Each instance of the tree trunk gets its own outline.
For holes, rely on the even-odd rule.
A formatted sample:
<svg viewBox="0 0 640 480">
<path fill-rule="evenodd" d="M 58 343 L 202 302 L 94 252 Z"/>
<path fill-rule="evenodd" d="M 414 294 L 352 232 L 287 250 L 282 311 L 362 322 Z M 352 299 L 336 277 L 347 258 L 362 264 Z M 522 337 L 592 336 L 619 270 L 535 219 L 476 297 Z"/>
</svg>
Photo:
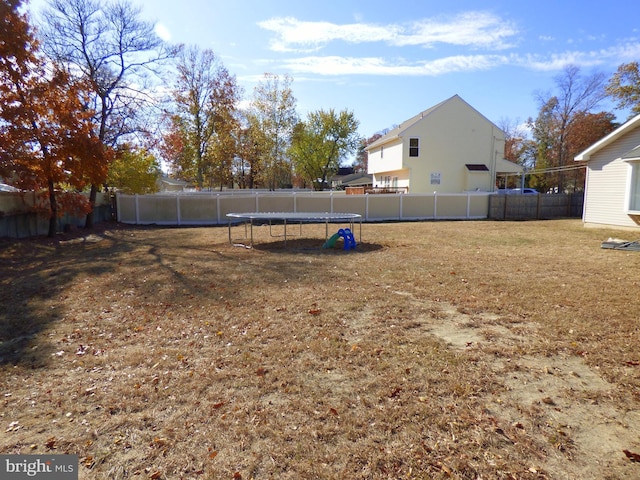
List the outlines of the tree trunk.
<svg viewBox="0 0 640 480">
<path fill-rule="evenodd" d="M 87 214 L 85 220 L 85 229 L 92 229 L 94 226 L 94 211 L 96 202 L 97 194 L 97 186 L 93 184 L 91 186 L 89 200 L 90 210 Z"/>
<path fill-rule="evenodd" d="M 55 194 L 55 190 L 53 181 L 49 181 L 48 184 L 49 195 L 50 211 L 49 224 L 48 233 L 48 237 L 55 237 L 57 230 L 57 220 L 58 214 L 56 198 Z"/>
</svg>

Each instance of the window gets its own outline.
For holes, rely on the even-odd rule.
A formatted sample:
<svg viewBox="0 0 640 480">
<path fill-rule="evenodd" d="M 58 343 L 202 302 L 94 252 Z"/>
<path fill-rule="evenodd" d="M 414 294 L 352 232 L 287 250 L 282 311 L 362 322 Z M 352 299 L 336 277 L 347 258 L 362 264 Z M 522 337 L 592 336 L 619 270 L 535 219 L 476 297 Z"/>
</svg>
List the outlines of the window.
<svg viewBox="0 0 640 480">
<path fill-rule="evenodd" d="M 384 147 L 381 146 L 380 149 L 380 157 L 383 158 L 384 158 Z"/>
<path fill-rule="evenodd" d="M 418 157 L 419 155 L 419 139 L 417 138 L 410 138 L 409 141 L 409 157 Z"/>
<path fill-rule="evenodd" d="M 630 162 L 631 168 L 631 181 L 630 190 L 629 203 L 628 207 L 630 211 L 640 211 L 640 162 Z"/>
</svg>

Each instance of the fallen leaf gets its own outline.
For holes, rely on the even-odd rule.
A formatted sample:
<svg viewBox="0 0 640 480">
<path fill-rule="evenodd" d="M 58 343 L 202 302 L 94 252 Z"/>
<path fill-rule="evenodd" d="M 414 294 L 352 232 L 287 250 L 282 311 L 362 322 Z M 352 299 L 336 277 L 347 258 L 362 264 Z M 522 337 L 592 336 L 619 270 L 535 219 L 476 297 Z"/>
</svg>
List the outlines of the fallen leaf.
<svg viewBox="0 0 640 480">
<path fill-rule="evenodd" d="M 162 447 L 167 445 L 167 443 L 168 443 L 166 438 L 155 437 L 150 445 L 152 447 Z"/>
<path fill-rule="evenodd" d="M 319 315 L 321 313 L 321 309 L 310 309 L 308 312 L 309 314 L 314 315 Z"/>
<path fill-rule="evenodd" d="M 336 415 L 334 416 L 338 416 L 338 411 L 334 408 L 330 408 L 329 410 L 331 414 Z"/>
<path fill-rule="evenodd" d="M 389 398 L 394 398 L 398 396 L 401 393 L 402 389 L 403 388 L 395 388 L 391 393 L 389 396 Z"/>
<path fill-rule="evenodd" d="M 633 462 L 640 462 L 640 454 L 632 452 L 628 450 L 623 450 L 623 451 L 628 458 Z"/>
<path fill-rule="evenodd" d="M 157 471 L 155 471 L 155 472 L 151 474 L 150 479 L 153 480 L 157 480 L 161 478 L 161 472 Z"/>
<path fill-rule="evenodd" d="M 235 472 L 233 476 L 233 479 L 236 480 L 242 480 L 242 474 L 241 476 L 240 472 Z"/>
<path fill-rule="evenodd" d="M 267 370 L 262 367 L 261 367 L 256 370 L 256 375 L 260 377 L 264 377 L 267 372 Z"/>
<path fill-rule="evenodd" d="M 213 459 L 217 456 L 218 452 L 216 451 L 212 451 L 209 455 L 210 460 L 211 459 Z"/>
<path fill-rule="evenodd" d="M 212 405 L 213 410 L 214 409 L 218 409 L 222 407 L 225 403 L 226 402 L 219 402 Z"/>
<path fill-rule="evenodd" d="M 56 443 L 57 439 L 54 437 L 50 437 L 45 443 L 45 445 L 47 448 L 52 450 L 56 448 Z"/>
</svg>

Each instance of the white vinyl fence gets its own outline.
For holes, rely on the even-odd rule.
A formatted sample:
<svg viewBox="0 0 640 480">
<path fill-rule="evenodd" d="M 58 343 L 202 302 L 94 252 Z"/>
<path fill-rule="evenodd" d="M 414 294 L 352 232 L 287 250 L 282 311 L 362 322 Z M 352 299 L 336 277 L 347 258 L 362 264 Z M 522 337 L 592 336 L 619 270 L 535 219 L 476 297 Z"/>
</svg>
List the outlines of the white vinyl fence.
<svg viewBox="0 0 640 480">
<path fill-rule="evenodd" d="M 240 193 L 236 190 L 232 192 L 163 193 L 150 195 L 131 195 L 117 194 L 117 220 L 123 223 L 135 224 L 180 225 L 216 225 L 228 223 L 226 213 L 263 212 L 311 212 L 356 213 L 362 215 L 363 221 L 406 220 L 431 220 L 484 219 L 488 217 L 490 194 L 485 192 L 473 192 L 457 194 L 375 194 L 347 195 L 343 192 L 257 192 L 245 191 Z"/>
</svg>

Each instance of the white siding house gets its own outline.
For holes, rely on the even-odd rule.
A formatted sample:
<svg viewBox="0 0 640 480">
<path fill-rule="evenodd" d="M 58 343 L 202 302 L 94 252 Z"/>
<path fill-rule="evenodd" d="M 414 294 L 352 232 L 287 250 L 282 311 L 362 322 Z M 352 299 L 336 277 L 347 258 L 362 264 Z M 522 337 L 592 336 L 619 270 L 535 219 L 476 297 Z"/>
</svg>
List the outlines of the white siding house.
<svg viewBox="0 0 640 480">
<path fill-rule="evenodd" d="M 596 225 L 626 227 L 638 227 L 640 223 L 640 114 L 609 134 L 575 157 L 575 161 L 586 161 L 587 165 L 583 219 L 585 225 Z"/>
<path fill-rule="evenodd" d="M 490 192 L 496 189 L 496 173 L 521 173 L 523 168 L 504 159 L 505 133 L 457 95 L 455 95 L 407 120 L 367 147 L 368 157 L 368 173 L 373 175 L 373 187 L 397 189 L 411 193 L 458 193 L 466 191 L 483 191 Z"/>
</svg>

